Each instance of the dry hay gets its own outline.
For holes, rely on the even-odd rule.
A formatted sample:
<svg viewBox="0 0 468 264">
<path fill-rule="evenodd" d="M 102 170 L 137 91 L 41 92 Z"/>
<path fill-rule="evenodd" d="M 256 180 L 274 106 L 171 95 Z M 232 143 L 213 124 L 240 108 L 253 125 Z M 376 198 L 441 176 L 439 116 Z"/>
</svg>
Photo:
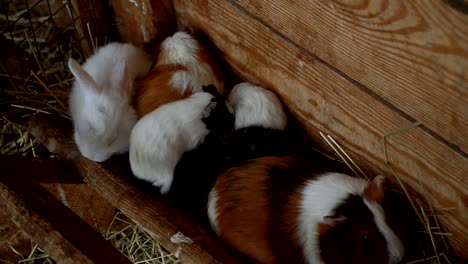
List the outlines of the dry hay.
<svg viewBox="0 0 468 264">
<path fill-rule="evenodd" d="M 150 235 L 120 212 L 118 212 L 114 217 L 107 230 L 101 232 L 104 238 L 109 241 L 120 251 L 129 258 L 130 261 L 135 264 L 179 264 L 181 263 L 175 254 L 170 253 L 162 247 L 158 241 L 153 239 Z M 14 248 L 10 249 L 22 258 L 16 263 L 35 264 L 53 264 L 56 262 L 51 258 L 41 249 L 35 244 L 31 244 L 31 251 L 25 256 L 24 256 Z M 7 260 L 0 260 L 0 263 L 12 263 Z"/>
<path fill-rule="evenodd" d="M 103 233 L 103 236 L 113 244 L 118 249 L 130 259 L 133 263 L 138 264 L 144 263 L 153 264 L 158 264 L 162 263 L 167 264 L 175 264 L 180 263 L 179 259 L 174 254 L 170 253 L 166 250 L 146 232 L 141 227 L 134 223 L 119 212 L 116 214 L 107 231 Z M 114 231 L 114 226 L 120 226 L 119 230 Z"/>
</svg>

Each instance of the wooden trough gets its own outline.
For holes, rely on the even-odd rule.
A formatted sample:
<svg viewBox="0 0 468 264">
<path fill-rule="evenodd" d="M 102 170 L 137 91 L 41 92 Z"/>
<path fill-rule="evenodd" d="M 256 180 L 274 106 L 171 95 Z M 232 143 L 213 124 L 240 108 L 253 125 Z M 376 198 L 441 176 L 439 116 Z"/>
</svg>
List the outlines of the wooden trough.
<svg viewBox="0 0 468 264">
<path fill-rule="evenodd" d="M 233 71 L 243 79 L 263 86 L 277 93 L 310 137 L 320 145 L 325 152 L 332 152 L 320 136 L 320 132 L 332 135 L 368 174 L 383 174 L 396 184 L 399 179 L 432 207 L 446 213 L 438 218 L 445 231 L 451 234 L 448 239 L 456 254 L 464 259 L 468 258 L 468 128 L 468 5 L 466 1 L 320 0 L 285 1 L 281 0 L 112 0 L 111 5 L 121 40 L 140 45 L 157 42 L 178 28 L 192 27 L 203 32 L 216 46 Z M 193 244 L 183 246 L 181 257 L 182 263 L 240 263 L 237 257 L 225 249 L 212 234 L 193 222 L 189 216 L 142 192 L 128 182 L 124 172 L 109 163 L 97 164 L 80 156 L 70 137 L 70 127 L 37 116 L 30 124 L 30 131 L 52 152 L 71 164 L 85 182 L 102 197 L 160 240 L 168 250 L 174 251 L 180 246 L 169 241 L 170 237 L 179 231 L 193 239 Z M 15 223 L 61 263 L 125 263 L 123 258 L 104 242 L 78 217 L 51 197 L 36 201 L 29 196 L 44 192 L 41 178 L 27 184 L 25 188 L 36 191 L 28 194 L 18 186 L 20 180 L 11 173 L 1 177 L 0 192 Z M 26 174 L 45 169 L 60 176 L 69 173 L 58 168 L 65 165 L 54 161 L 43 164 L 23 159 Z M 94 0 L 103 17 L 109 17 L 104 1 Z M 76 225 L 73 229 L 67 229 L 53 218 L 58 217 Z M 80 241 L 85 235 L 96 239 L 86 247 Z M 42 207 L 44 203 L 54 204 L 54 213 Z M 14 161 L 1 161 L 6 167 Z M 110 31 L 101 29 L 99 35 Z M 99 253 L 90 249 L 100 248 Z M 52 183 L 62 183 L 56 179 Z"/>
</svg>

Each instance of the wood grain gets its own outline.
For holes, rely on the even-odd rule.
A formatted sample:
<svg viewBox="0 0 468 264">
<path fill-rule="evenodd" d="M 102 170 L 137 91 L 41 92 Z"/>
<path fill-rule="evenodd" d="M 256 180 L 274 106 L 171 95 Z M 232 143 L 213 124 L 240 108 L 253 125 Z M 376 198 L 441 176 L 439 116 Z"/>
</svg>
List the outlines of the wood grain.
<svg viewBox="0 0 468 264">
<path fill-rule="evenodd" d="M 439 139 L 468 156 L 468 15 L 463 13 L 441 1 L 431 1 L 355 0 L 351 1 L 337 0 L 324 1 L 314 0 L 289 1 L 275 0 L 232 0 L 240 12 L 246 11 L 282 34 L 285 38 L 318 57 L 325 66 L 343 76 L 359 83 L 356 87 L 365 90 L 398 111 L 408 119 L 421 121 Z"/>
<path fill-rule="evenodd" d="M 71 0 L 71 6 L 73 10 L 72 14 L 72 18 L 75 23 L 76 34 L 80 41 L 80 45 L 83 55 L 88 56 L 94 51 L 93 42 L 95 46 L 99 46 L 105 43 L 105 40 L 110 37 L 110 18 L 106 2 L 101 0 Z"/>
<path fill-rule="evenodd" d="M 334 136 L 360 165 L 375 173 L 391 174 L 384 162 L 382 136 L 409 123 L 407 119 L 367 93 L 357 88 L 354 83 L 333 71 L 296 45 L 285 40 L 266 26 L 247 14 L 241 12 L 229 1 L 175 0 L 175 10 L 179 23 L 191 25 L 204 31 L 219 48 L 228 62 L 245 79 L 264 86 L 275 91 L 290 109 L 292 113 L 304 126 L 310 136 L 319 143 L 323 144 L 318 132 L 323 131 Z M 391 165 L 408 186 L 422 194 L 436 208 L 456 208 L 440 219 L 446 229 L 453 234 L 449 239 L 459 255 L 468 257 L 465 246 L 468 242 L 468 184 L 466 180 L 466 171 L 468 171 L 468 160 L 439 141 L 422 129 L 417 128 L 394 136 L 388 139 L 388 149 Z"/>
<path fill-rule="evenodd" d="M 175 23 L 175 19 L 173 15 L 173 8 L 172 1 L 168 0 L 136 0 L 132 1 L 124 0 L 112 0 L 111 4 L 116 22 L 116 26 L 121 39 L 123 41 L 132 43 L 136 45 L 142 45 L 148 43 L 158 43 L 175 32 L 176 27 Z M 149 45 L 150 53 L 154 54 L 154 45 Z"/>
<path fill-rule="evenodd" d="M 235 256 L 225 249 L 217 238 L 206 228 L 197 223 L 188 215 L 164 201 L 144 192 L 128 181 L 132 173 L 114 165 L 128 162 L 127 156 L 124 161 L 110 162 L 99 164 L 82 157 L 72 141 L 70 124 L 64 124 L 58 123 L 44 117 L 37 116 L 31 120 L 28 131 L 36 137 L 51 151 L 63 159 L 70 161 L 86 182 L 107 200 L 144 229 L 152 236 L 160 241 L 164 248 L 174 253 L 180 246 L 180 259 L 182 263 L 241 263 Z M 178 244 L 171 242 L 171 237 L 179 231 L 193 240 L 193 244 Z"/>
<path fill-rule="evenodd" d="M 0 183 L 0 197 L 2 202 L 11 214 L 12 221 L 19 227 L 36 243 L 47 252 L 54 259 L 59 263 L 131 263 L 128 259 L 88 225 L 68 208 L 56 199 L 41 186 L 37 182 L 24 180 L 16 175 L 15 168 L 6 168 L 2 173 L 2 177 Z M 24 166 L 28 165 L 25 161 Z"/>
<path fill-rule="evenodd" d="M 150 0 L 137 0 L 133 1 L 123 0 L 112 0 L 111 4 L 114 14 L 117 29 L 122 41 L 132 43 L 136 45 L 140 45 L 149 41 L 156 36 L 157 31 L 153 21 L 153 11 Z"/>
<path fill-rule="evenodd" d="M 18 177 L 25 181 L 32 181 L 39 184 L 55 197 L 96 230 L 103 230 L 108 228 L 116 212 L 114 207 L 100 196 L 96 191 L 89 186 L 82 180 L 77 172 L 68 164 L 58 159 L 26 157 L 20 156 L 13 156 L 0 155 L 0 168 L 14 168 L 12 172 Z M 0 213 L 0 226 L 11 223 L 10 216 Z"/>
<path fill-rule="evenodd" d="M 113 206 L 91 187 L 86 184 L 43 183 L 41 185 L 58 200 L 62 202 L 89 225 L 99 231 L 105 230 L 108 228 L 116 213 L 115 207 Z"/>
</svg>

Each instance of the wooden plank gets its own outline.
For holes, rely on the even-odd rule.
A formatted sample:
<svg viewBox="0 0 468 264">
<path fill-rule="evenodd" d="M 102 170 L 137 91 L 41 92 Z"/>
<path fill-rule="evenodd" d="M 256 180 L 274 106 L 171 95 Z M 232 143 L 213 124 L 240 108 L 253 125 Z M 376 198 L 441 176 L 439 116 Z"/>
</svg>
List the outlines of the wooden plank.
<svg viewBox="0 0 468 264">
<path fill-rule="evenodd" d="M 173 8 L 173 4 L 171 0 L 137 0 L 133 1 L 123 0 L 112 0 L 111 4 L 116 22 L 116 27 L 122 41 L 129 42 L 138 45 L 148 44 L 148 51 L 153 55 L 157 56 L 157 45 L 164 39 L 175 32 L 176 28 L 174 13 Z"/>
<path fill-rule="evenodd" d="M 181 247 L 180 257 L 181 263 L 241 263 L 233 254 L 225 249 L 217 238 L 206 228 L 197 223 L 188 215 L 164 201 L 142 191 L 129 182 L 130 172 L 114 166 L 116 163 L 125 164 L 128 160 L 116 162 L 96 163 L 81 156 L 72 141 L 70 124 L 58 123 L 39 115 L 31 120 L 28 131 L 37 138 L 51 151 L 63 159 L 70 161 L 88 184 L 92 186 L 107 200 L 144 229 L 152 236 L 160 241 L 164 248 L 175 253 Z M 192 239 L 193 243 L 184 245 L 171 242 L 171 237 L 180 231 Z"/>
<path fill-rule="evenodd" d="M 384 162 L 382 136 L 409 123 L 405 118 L 361 90 L 356 88 L 354 83 L 332 71 L 299 47 L 283 39 L 253 17 L 241 12 L 229 1 L 175 0 L 175 10 L 179 23 L 186 23 L 202 30 L 218 47 L 228 62 L 244 79 L 260 84 L 275 91 L 290 109 L 292 113 L 304 126 L 310 136 L 319 143 L 323 144 L 318 132 L 323 131 L 334 136 L 360 165 L 375 173 L 391 174 Z M 449 239 L 459 255 L 468 257 L 465 247 L 468 242 L 468 220 L 467 216 L 468 186 L 466 175 L 468 168 L 468 160 L 442 143 L 436 140 L 423 129 L 417 128 L 392 136 L 388 141 L 388 151 L 391 165 L 408 186 L 422 194 L 436 208 L 456 208 L 439 219 L 447 230 L 453 234 Z"/>
<path fill-rule="evenodd" d="M 136 0 L 132 1 L 124 0 L 112 0 L 111 4 L 115 19 L 117 29 L 122 41 L 132 43 L 136 45 L 141 45 L 148 42 L 156 36 L 157 31 L 153 19 L 153 11 L 150 0 Z"/>
<path fill-rule="evenodd" d="M 31 240 L 18 228 L 12 223 L 12 226 L 6 227 L 0 231 L 0 261 L 3 263 L 19 263 L 17 262 L 23 259 L 22 255 L 23 256 L 27 256 L 31 251 Z M 4 228 L 1 225 L 0 228 Z"/>
<path fill-rule="evenodd" d="M 0 180 L 0 197 L 2 202 L 11 214 L 12 221 L 18 226 L 36 243 L 42 248 L 48 252 L 51 257 L 60 263 L 131 263 L 128 259 L 68 208 L 56 199 L 41 186 L 37 182 L 31 181 L 24 181 L 14 173 L 14 170 L 2 171 L 2 177 Z"/>
<path fill-rule="evenodd" d="M 241 12 L 247 12 L 251 16 L 268 25 L 273 32 L 277 31 L 282 37 L 317 57 L 317 62 L 344 77 L 356 82 L 356 87 L 363 90 L 399 110 L 409 120 L 419 120 L 439 139 L 466 156 L 468 151 L 468 15 L 458 8 L 448 5 L 446 1 L 396 1 L 390 0 L 368 1 L 337 1 L 303 0 L 299 1 L 263 0 L 232 0 L 233 5 Z"/>
<path fill-rule="evenodd" d="M 108 228 L 116 212 L 114 207 L 100 196 L 97 192 L 86 184 L 84 182 L 76 171 L 67 163 L 57 159 L 0 155 L 0 167 L 3 173 L 6 169 L 10 173 L 16 175 L 24 181 L 33 181 L 39 183 L 57 199 L 63 203 L 88 224 L 97 230 L 103 230 Z M 10 215 L 0 214 L 0 226 L 4 223 L 9 223 Z"/>
<path fill-rule="evenodd" d="M 102 0 L 71 0 L 72 13 L 72 19 L 76 20 L 75 27 L 77 35 L 80 40 L 80 45 L 84 56 L 87 56 L 93 52 L 94 48 L 104 44 L 110 37 L 110 16 L 106 2 Z"/>
<path fill-rule="evenodd" d="M 53 183 L 42 183 L 41 186 L 42 186 L 57 199 L 69 208 L 89 225 L 98 231 L 106 230 L 109 226 L 117 212 L 115 207 L 113 206 L 91 187 L 86 184 L 75 184 Z"/>
</svg>

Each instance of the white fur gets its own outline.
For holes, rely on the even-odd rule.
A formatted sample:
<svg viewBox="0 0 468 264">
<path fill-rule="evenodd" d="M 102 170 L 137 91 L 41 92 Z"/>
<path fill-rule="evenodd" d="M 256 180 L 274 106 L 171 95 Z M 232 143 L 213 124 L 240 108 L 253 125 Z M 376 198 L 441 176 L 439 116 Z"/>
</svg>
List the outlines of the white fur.
<svg viewBox="0 0 468 264">
<path fill-rule="evenodd" d="M 202 142 L 204 138 L 209 132 L 200 117 L 204 114 L 204 110 L 213 96 L 208 93 L 196 93 L 190 97 L 164 105 L 141 118 L 134 127 L 130 139 L 130 162 L 132 170 L 135 176 L 141 179 L 151 182 L 154 186 L 161 187 L 161 193 L 166 194 L 169 190 L 171 186 L 173 178 L 173 173 L 176 165 L 183 153 L 194 148 Z"/>
<path fill-rule="evenodd" d="M 375 222 L 377 227 L 387 241 L 387 249 L 390 257 L 389 264 L 395 264 L 400 262 L 404 255 L 404 247 L 402 242 L 389 226 L 385 222 L 385 216 L 383 208 L 377 203 L 372 201 L 364 200 L 365 203 L 372 213 L 373 213 Z"/>
<path fill-rule="evenodd" d="M 235 129 L 238 129 L 255 125 L 267 128 L 283 130 L 286 128 L 287 118 L 283 110 L 282 104 L 276 95 L 272 92 L 258 86 L 246 82 L 237 85 L 234 87 L 229 96 L 229 103 L 233 106 L 235 114 Z"/>
<path fill-rule="evenodd" d="M 351 177 L 343 174 L 335 173 L 328 173 L 323 175 L 318 179 L 307 182 L 303 190 L 303 197 L 300 205 L 299 226 L 299 236 L 302 247 L 308 263 L 324 263 L 320 256 L 320 250 L 318 242 L 318 232 L 316 228 L 318 224 L 323 222 L 323 217 L 330 215 L 337 205 L 344 201 L 350 194 L 358 195 L 362 193 L 367 183 L 365 180 Z"/>
<path fill-rule="evenodd" d="M 174 74 L 171 79 L 170 83 L 174 88 L 179 89 L 181 93 L 190 90 L 192 93 L 201 91 L 203 85 L 214 84 L 220 92 L 222 94 L 224 90 L 224 83 L 220 80 L 217 79 L 211 66 L 205 62 L 200 60 L 199 55 L 201 48 L 199 42 L 186 32 L 177 32 L 172 36 L 165 39 L 161 45 L 161 52 L 165 52 L 167 55 L 165 59 L 162 59 L 157 62 L 158 65 L 177 64 L 185 66 L 188 70 L 180 70 Z"/>
<path fill-rule="evenodd" d="M 106 160 L 113 154 L 128 151 L 130 132 L 137 119 L 135 112 L 131 105 L 131 98 L 133 91 L 133 82 L 136 77 L 141 77 L 148 72 L 152 62 L 151 58 L 142 50 L 130 44 L 116 43 L 111 43 L 100 48 L 80 66 L 71 58 L 68 64 L 75 78 L 70 97 L 70 111 L 74 126 L 74 139 L 82 155 L 97 162 Z"/>
<path fill-rule="evenodd" d="M 211 226 L 214 232 L 219 236 L 219 230 L 217 220 L 218 216 L 217 209 L 217 203 L 218 197 L 216 192 L 214 188 L 213 188 L 209 194 L 208 202 L 207 207 L 207 212 L 210 223 Z"/>
<path fill-rule="evenodd" d="M 323 222 L 324 217 L 332 215 L 334 210 L 340 204 L 350 195 L 355 195 L 362 196 L 364 190 L 369 182 L 363 179 L 351 177 L 347 175 L 338 173 L 327 173 L 322 175 L 316 180 L 311 180 L 307 182 L 302 192 L 302 198 L 300 206 L 299 225 L 298 232 L 301 244 L 308 263 L 324 263 L 320 256 L 320 249 L 319 247 L 317 225 Z M 375 202 L 362 199 L 374 216 L 374 220 L 379 230 L 386 240 L 390 258 L 389 264 L 397 263 L 403 258 L 403 246 L 400 240 L 385 222 L 383 208 Z"/>
</svg>

